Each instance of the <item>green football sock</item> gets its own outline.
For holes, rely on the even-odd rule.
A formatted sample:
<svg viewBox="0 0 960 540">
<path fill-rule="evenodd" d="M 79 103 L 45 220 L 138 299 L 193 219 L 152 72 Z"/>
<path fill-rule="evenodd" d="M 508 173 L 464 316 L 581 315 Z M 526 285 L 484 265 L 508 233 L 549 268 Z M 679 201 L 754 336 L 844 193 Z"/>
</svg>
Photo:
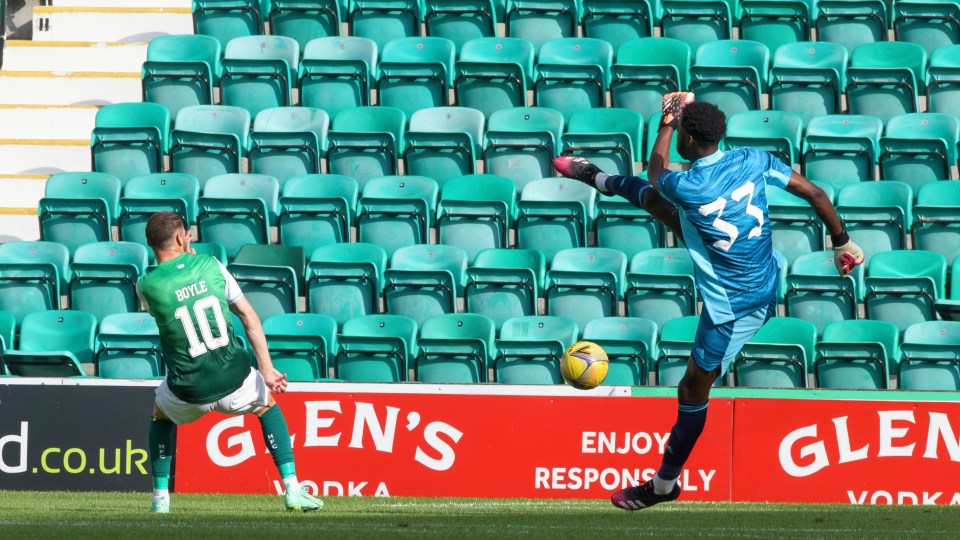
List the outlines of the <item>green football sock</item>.
<svg viewBox="0 0 960 540">
<path fill-rule="evenodd" d="M 155 418 L 151 420 L 149 435 L 149 450 L 153 476 L 153 487 L 157 490 L 164 490 L 168 489 L 173 450 L 172 439 L 174 424 L 168 420 Z"/>
<path fill-rule="evenodd" d="M 263 434 L 264 440 L 282 477 L 287 478 L 295 475 L 294 456 L 291 444 L 289 432 L 285 418 L 279 406 L 275 404 L 259 417 Z"/>
</svg>

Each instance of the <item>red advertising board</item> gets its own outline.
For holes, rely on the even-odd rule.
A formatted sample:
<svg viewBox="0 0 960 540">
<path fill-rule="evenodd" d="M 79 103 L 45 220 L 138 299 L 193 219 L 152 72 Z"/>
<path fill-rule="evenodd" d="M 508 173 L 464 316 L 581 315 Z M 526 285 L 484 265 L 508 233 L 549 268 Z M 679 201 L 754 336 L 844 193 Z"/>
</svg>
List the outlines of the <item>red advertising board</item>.
<svg viewBox="0 0 960 540">
<path fill-rule="evenodd" d="M 813 502 L 863 504 L 960 504 L 960 402 L 918 402 L 764 399 L 736 398 L 735 406 L 732 501 Z"/>
<path fill-rule="evenodd" d="M 616 490 L 654 475 L 676 415 L 676 399 L 550 395 L 504 395 L 500 394 L 295 392 L 278 397 L 293 437 L 298 476 L 307 486 L 324 495 L 576 498 L 605 498 Z M 279 493 L 278 475 L 262 440 L 259 424 L 254 416 L 235 417 L 213 414 L 178 430 L 175 488 L 182 492 Z M 710 405 L 710 420 L 681 480 L 685 487 L 684 500 L 730 500 L 733 401 L 729 399 L 713 399 Z"/>
</svg>

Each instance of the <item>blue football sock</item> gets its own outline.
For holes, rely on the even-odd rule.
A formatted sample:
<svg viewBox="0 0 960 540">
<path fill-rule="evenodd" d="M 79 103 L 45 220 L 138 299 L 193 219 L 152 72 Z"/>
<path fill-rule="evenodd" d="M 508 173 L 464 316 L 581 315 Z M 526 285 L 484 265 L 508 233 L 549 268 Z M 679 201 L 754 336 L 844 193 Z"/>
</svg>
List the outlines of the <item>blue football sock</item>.
<svg viewBox="0 0 960 540">
<path fill-rule="evenodd" d="M 707 416 L 708 402 L 700 404 L 690 404 L 679 402 L 678 416 L 667 443 L 661 466 L 657 474 L 662 480 L 676 480 L 680 475 L 683 467 L 703 430 Z"/>
<path fill-rule="evenodd" d="M 642 201 L 644 192 L 653 188 L 650 183 L 638 177 L 634 176 L 602 175 L 598 174 L 595 181 L 601 189 L 610 193 L 624 197 L 635 206 L 642 208 Z"/>
</svg>

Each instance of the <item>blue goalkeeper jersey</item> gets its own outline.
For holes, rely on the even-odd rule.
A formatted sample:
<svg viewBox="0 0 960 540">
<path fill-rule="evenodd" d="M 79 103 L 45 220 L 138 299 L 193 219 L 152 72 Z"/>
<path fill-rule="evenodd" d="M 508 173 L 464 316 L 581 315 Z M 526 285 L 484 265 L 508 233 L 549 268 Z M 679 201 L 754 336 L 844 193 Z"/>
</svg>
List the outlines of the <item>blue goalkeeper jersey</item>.
<svg viewBox="0 0 960 540">
<path fill-rule="evenodd" d="M 765 183 L 785 188 L 793 170 L 767 152 L 751 148 L 740 148 L 724 152 L 720 151 L 694 162 L 688 171 L 667 171 L 658 180 L 659 191 L 678 208 L 684 239 L 695 266 L 696 282 L 706 309 L 715 323 L 729 322 L 767 306 L 775 296 L 783 258 L 773 247 L 765 189 Z"/>
</svg>

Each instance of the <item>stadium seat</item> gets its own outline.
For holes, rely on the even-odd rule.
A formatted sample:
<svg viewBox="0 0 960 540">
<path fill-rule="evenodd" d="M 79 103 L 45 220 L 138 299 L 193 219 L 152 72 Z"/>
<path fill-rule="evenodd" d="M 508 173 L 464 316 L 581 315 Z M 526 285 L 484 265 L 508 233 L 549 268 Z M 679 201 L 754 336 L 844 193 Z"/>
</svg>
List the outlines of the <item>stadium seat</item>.
<svg viewBox="0 0 960 540">
<path fill-rule="evenodd" d="M 615 50 L 625 43 L 635 39 L 650 37 L 654 35 L 653 28 L 655 23 L 659 22 L 656 18 L 656 1 L 652 5 L 648 0 L 582 0 L 582 13 L 581 17 L 582 35 L 585 37 L 602 39 L 610 43 Z"/>
<path fill-rule="evenodd" d="M 913 210 L 913 221 L 911 231 L 913 248 L 937 252 L 944 256 L 946 261 L 956 261 L 960 255 L 960 198 L 960 182 L 934 182 L 920 188 Z M 951 272 L 953 283 L 960 283 L 960 275 Z"/>
<path fill-rule="evenodd" d="M 363 187 L 357 206 L 357 241 L 377 244 L 384 248 L 389 260 L 397 249 L 401 247 L 428 243 L 430 230 L 435 226 L 435 211 L 439 191 L 437 183 L 430 178 L 414 176 L 386 176 L 368 181 Z"/>
<path fill-rule="evenodd" d="M 880 139 L 880 177 L 886 180 L 897 180 L 911 185 L 915 193 L 919 190 L 920 186 L 929 182 L 953 178 L 952 168 L 957 164 L 957 146 L 960 139 L 960 120 L 952 115 L 940 113 L 911 113 L 892 117 L 887 122 L 884 136 Z"/>
<path fill-rule="evenodd" d="M 960 276 L 960 256 L 954 258 L 949 270 L 950 284 L 950 293 L 948 299 L 942 298 L 936 301 L 935 307 L 941 319 L 948 321 L 960 321 L 960 279 L 954 276 Z"/>
<path fill-rule="evenodd" d="M 411 366 L 416 355 L 416 340 L 418 325 L 414 320 L 404 316 L 388 314 L 355 316 L 344 323 L 338 340 L 339 352 L 334 358 L 334 370 L 336 378 L 351 382 L 400 382 L 408 380 L 408 370 Z"/>
<path fill-rule="evenodd" d="M 697 314 L 698 297 L 694 280 L 694 265 L 686 248 L 656 248 L 637 253 L 631 260 L 626 277 L 624 297 L 627 315 L 651 320 L 661 327 L 673 319 Z"/>
<path fill-rule="evenodd" d="M 816 117 L 840 113 L 845 87 L 845 73 L 849 58 L 848 51 L 841 45 L 828 42 L 812 42 L 804 41 L 784 45 L 775 49 L 772 68 L 770 72 L 770 103 L 772 109 L 799 114 L 806 124 Z M 785 2 L 789 5 L 804 4 L 801 2 Z"/>
<path fill-rule="evenodd" d="M 397 39 L 420 36 L 421 12 L 421 2 L 417 0 L 352 0 L 349 5 L 348 21 L 349 35 L 369 39 L 375 42 L 379 48 L 383 48 L 387 42 Z"/>
<path fill-rule="evenodd" d="M 316 249 L 311 255 L 306 272 L 306 301 L 309 312 L 331 316 L 337 323 L 338 327 L 342 328 L 345 322 L 353 318 L 378 313 L 380 304 L 384 271 L 387 264 L 386 252 L 380 246 L 362 243 L 344 243 L 327 245 Z"/>
<path fill-rule="evenodd" d="M 287 376 L 287 380 L 294 382 L 315 380 L 328 378 L 328 363 L 332 365 L 332 358 L 337 350 L 337 323 L 330 317 L 318 314 L 299 313 L 301 314 L 277 314 L 263 320 L 263 327 L 274 366 L 279 371 Z"/>
<path fill-rule="evenodd" d="M 307 254 L 322 246 L 351 241 L 351 228 L 354 223 L 359 189 L 357 181 L 347 176 L 311 174 L 293 177 L 287 180 L 281 188 L 277 220 L 278 232 L 278 242 L 283 245 L 303 247 Z"/>
<path fill-rule="evenodd" d="M 98 347 L 95 357 L 95 375 L 106 378 L 122 378 L 149 379 L 162 377 L 166 369 L 163 364 L 159 330 L 155 319 L 147 313 L 136 312 L 134 313 L 119 313 L 106 316 L 101 320 L 97 336 Z"/>
<path fill-rule="evenodd" d="M 661 36 L 678 39 L 687 43 L 694 52 L 703 44 L 732 39 L 732 26 L 737 23 L 737 0 L 663 0 L 661 4 Z"/>
<path fill-rule="evenodd" d="M 497 355 L 492 366 L 496 382 L 503 384 L 562 384 L 559 361 L 566 349 L 577 341 L 579 333 L 578 325 L 574 320 L 563 317 L 543 316 L 524 316 L 510 319 L 504 322 L 497 343 Z"/>
<path fill-rule="evenodd" d="M 210 105 L 214 103 L 213 87 L 218 86 L 221 72 L 221 44 L 217 39 L 206 35 L 167 35 L 157 37 L 150 41 L 147 50 L 147 56 L 141 71 L 143 101 L 155 103 L 165 106 L 168 110 L 171 118 L 175 118 L 181 109 L 191 106 Z"/>
<path fill-rule="evenodd" d="M 639 253 L 651 249 L 665 247 L 666 236 L 663 224 L 649 213 L 620 197 L 599 197 L 596 202 L 596 216 L 594 220 L 594 231 L 597 247 L 616 249 L 624 253 L 630 260 Z"/>
<path fill-rule="evenodd" d="M 875 169 L 879 155 L 879 142 L 884 122 L 876 116 L 858 115 L 830 115 L 811 119 L 807 125 L 801 162 L 803 174 L 807 177 L 819 182 L 829 183 L 835 186 L 867 180 L 877 180 Z"/>
<path fill-rule="evenodd" d="M 602 347 L 608 356 L 608 372 L 603 384 L 635 386 L 647 384 L 648 374 L 657 353 L 657 339 L 658 329 L 656 323 L 646 319 L 630 317 L 605 317 L 589 321 L 583 329 L 583 339 L 596 343 Z"/>
<path fill-rule="evenodd" d="M 195 250 L 199 254 L 207 255 L 216 259 L 225 266 L 228 262 L 225 248 L 222 244 L 215 242 L 191 242 L 191 248 Z"/>
<path fill-rule="evenodd" d="M 136 290 L 136 283 L 139 277 L 145 274 L 148 261 L 148 249 L 139 243 L 127 242 L 98 242 L 81 246 L 75 251 L 70 270 L 72 276 L 68 284 L 67 295 L 72 309 L 92 313 L 99 321 L 111 314 L 133 312 L 140 310 L 140 302 Z"/>
<path fill-rule="evenodd" d="M 328 134 L 329 144 L 327 155 L 328 172 L 353 177 L 363 185 L 369 179 L 398 173 L 398 160 L 404 147 L 403 135 L 407 117 L 401 109 L 383 106 L 364 106 L 341 111 L 334 119 L 333 128 Z"/>
<path fill-rule="evenodd" d="M 909 390 L 942 390 L 955 392 L 960 389 L 960 329 L 960 321 L 930 321 L 911 325 L 904 333 L 900 348 L 901 356 L 898 366 L 898 381 L 900 389 Z"/>
<path fill-rule="evenodd" d="M 194 33 L 211 36 L 217 39 L 224 48 L 232 38 L 263 34 L 264 26 L 261 11 L 261 0 L 193 0 L 193 13 Z"/>
<path fill-rule="evenodd" d="M 317 38 L 312 40 L 303 48 L 303 58 L 299 65 L 299 97 L 301 106 L 322 109 L 333 119 L 343 110 L 369 105 L 370 90 L 376 83 L 377 44 L 372 40 L 354 36 Z"/>
<path fill-rule="evenodd" d="M 768 184 L 765 189 L 769 219 L 772 235 L 773 245 L 784 257 L 788 263 L 793 263 L 798 257 L 825 249 L 825 227 L 809 203 L 781 188 Z M 825 190 L 832 200 L 832 189 L 828 185 Z"/>
<path fill-rule="evenodd" d="M 467 312 L 486 315 L 494 321 L 498 333 L 504 322 L 515 317 L 538 315 L 538 301 L 542 297 L 543 281 L 546 271 L 545 257 L 540 251 L 528 249 L 491 248 L 479 252 L 466 272 L 466 283 L 464 287 L 464 305 Z"/>
<path fill-rule="evenodd" d="M 658 343 L 659 353 L 652 370 L 658 386 L 676 386 L 686 371 L 700 317 L 692 315 L 667 320 L 660 328 L 660 333 Z M 722 383 L 718 377 L 715 386 Z"/>
<path fill-rule="evenodd" d="M 196 223 L 197 203 L 199 195 L 199 182 L 194 176 L 181 173 L 155 173 L 132 178 L 126 183 L 120 199 L 117 221 L 120 240 L 147 245 L 145 231 L 147 221 L 155 212 L 168 211 L 179 213 L 187 228 L 192 227 Z M 148 255 L 152 259 L 152 250 Z"/>
<path fill-rule="evenodd" d="M 467 253 L 459 247 L 438 244 L 434 245 L 413 245 L 397 248 L 390 260 L 390 266 L 384 271 L 383 294 L 385 312 L 406 316 L 421 324 L 426 320 L 437 315 L 457 312 L 458 301 L 462 296 L 467 264 Z"/>
<path fill-rule="evenodd" d="M 299 292 L 302 286 L 305 264 L 304 249 L 299 246 L 267 245 L 248 244 L 242 247 L 228 269 L 240 286 L 245 296 L 255 310 L 261 320 L 279 314 L 296 314 L 299 310 Z"/>
<path fill-rule="evenodd" d="M 816 388 L 869 389 L 888 389 L 889 379 L 899 358 L 899 330 L 893 325 L 884 321 L 864 320 L 834 321 L 823 330 L 822 337 L 816 346 L 817 355 L 814 367 Z"/>
<path fill-rule="evenodd" d="M 546 42 L 555 39 L 576 37 L 578 25 L 580 18 L 580 2 L 573 0 L 506 0 L 505 13 L 505 26 L 506 36 L 525 39 L 531 42 L 537 50 Z"/>
<path fill-rule="evenodd" d="M 956 0 L 897 0 L 893 5 L 890 17 L 895 41 L 903 41 L 917 44 L 923 47 L 929 56 L 935 49 L 960 43 L 960 3 Z"/>
<path fill-rule="evenodd" d="M 596 191 L 583 183 L 568 179 L 555 177 L 531 181 L 523 187 L 517 208 L 516 229 L 516 247 L 540 250 L 548 261 L 552 261 L 557 252 L 565 248 L 585 247 L 587 243 L 587 231 L 591 230 L 595 211 Z"/>
<path fill-rule="evenodd" d="M 293 104 L 291 95 L 293 88 L 297 86 L 298 63 L 300 55 L 298 44 L 294 39 L 276 35 L 268 36 L 254 36 L 240 37 L 230 40 L 225 47 L 220 84 L 221 101 L 223 105 L 241 107 L 247 110 L 251 117 L 256 117 L 259 112 L 269 108 L 289 106 Z"/>
<path fill-rule="evenodd" d="M 111 228 L 116 225 L 121 187 L 121 181 L 115 176 L 107 173 L 89 172 L 69 172 L 51 175 L 45 183 L 44 197 L 39 201 L 38 209 L 41 240 L 64 243 L 72 254 L 81 245 L 94 242 L 112 240 Z"/>
<path fill-rule="evenodd" d="M 466 175 L 446 181 L 441 190 L 436 214 L 437 242 L 441 244 L 456 246 L 465 250 L 469 261 L 473 261 L 480 251 L 492 248 L 507 248 L 516 213 L 517 190 L 513 182 L 508 179 L 493 175 Z"/>
<path fill-rule="evenodd" d="M 449 179 L 474 173 L 476 169 L 476 161 L 481 157 L 485 119 L 479 110 L 459 106 L 457 107 L 435 107 L 418 110 L 411 116 L 408 130 L 405 134 L 406 147 L 403 153 L 404 169 L 406 174 L 430 177 L 441 184 Z"/>
<path fill-rule="evenodd" d="M 270 6 L 265 18 L 269 23 L 271 34 L 293 38 L 302 50 L 310 40 L 322 37 L 332 37 L 341 35 L 341 24 L 344 20 L 346 14 L 341 13 L 339 0 L 269 0 Z"/>
<path fill-rule="evenodd" d="M 533 83 L 535 49 L 532 43 L 524 39 L 491 37 L 471 40 L 463 44 L 455 69 L 454 86 L 457 106 L 479 109 L 487 119 L 498 110 L 527 106 L 527 92 Z"/>
<path fill-rule="evenodd" d="M 619 304 L 623 297 L 623 293 L 627 263 L 626 256 L 620 251 L 607 248 L 580 247 L 558 250 L 554 256 L 546 276 L 544 295 L 547 315 L 565 317 L 575 320 L 580 328 L 584 328 L 589 321 L 604 317 L 615 317 L 619 315 Z"/>
<path fill-rule="evenodd" d="M 636 162 L 642 161 L 642 145 L 644 129 L 644 117 L 639 113 L 630 109 L 614 108 L 598 108 L 576 111 L 570 115 L 566 132 L 561 137 L 561 146 L 563 154 L 574 154 L 588 159 L 609 174 L 634 175 Z"/>
<path fill-rule="evenodd" d="M 266 175 L 246 174 L 224 174 L 209 179 L 203 189 L 203 194 L 198 200 L 197 225 L 200 239 L 205 242 L 218 242 L 225 247 L 228 259 L 233 260 L 245 244 L 269 244 L 271 239 L 270 227 L 276 222 L 279 184 L 275 178 Z"/>
<path fill-rule="evenodd" d="M 862 299 L 863 279 L 863 265 L 858 266 L 854 271 L 845 276 L 839 276 L 834 263 L 832 251 L 817 251 L 799 257 L 793 262 L 786 278 L 786 290 L 784 302 L 786 316 L 802 319 L 814 324 L 818 333 L 824 332 L 826 327 L 834 322 L 858 319 L 858 302 Z"/>
<path fill-rule="evenodd" d="M 945 297 L 945 291 L 947 264 L 943 256 L 935 252 L 913 249 L 911 250 L 894 250 L 875 253 L 868 263 L 864 300 L 866 319 L 889 321 L 897 326 L 901 333 L 913 323 L 936 320 L 935 301 Z"/>
<path fill-rule="evenodd" d="M 746 110 L 758 110 L 762 108 L 762 98 L 767 89 L 767 83 L 770 59 L 770 52 L 762 43 L 743 40 L 722 39 L 705 43 L 697 49 L 694 64 L 690 69 L 690 91 L 695 93 L 698 100 L 712 103 L 720 108 L 727 116 Z"/>
<path fill-rule="evenodd" d="M 772 51 L 776 51 L 779 47 L 799 42 L 810 41 L 814 20 L 815 0 L 739 0 L 740 8 L 739 37 L 743 39 L 761 42 Z"/>
<path fill-rule="evenodd" d="M 880 182 L 863 182 L 847 186 L 841 189 L 837 197 L 836 210 L 844 222 L 845 228 L 863 249 L 865 253 L 865 262 L 869 263 L 873 255 L 881 252 L 906 248 L 906 234 L 912 225 L 912 191 L 909 185 L 895 181 L 884 181 Z"/>
<path fill-rule="evenodd" d="M 608 42 L 597 38 L 571 38 L 553 40 L 543 43 L 538 53 L 536 69 L 537 75 L 533 84 L 534 102 L 536 106 L 557 109 L 568 121 L 572 113 L 593 108 L 603 108 L 606 104 L 606 92 L 608 88 L 610 68 L 612 64 L 614 50 Z"/>
<path fill-rule="evenodd" d="M 682 41 L 663 37 L 648 37 L 626 42 L 618 48 L 614 64 L 611 67 L 610 95 L 611 107 L 630 109 L 638 112 L 646 119 L 661 111 L 662 96 L 667 93 L 688 89 L 689 73 L 692 54 L 689 45 Z"/>
<path fill-rule="evenodd" d="M 930 53 L 929 62 L 926 74 L 926 90 L 927 112 L 945 113 L 956 116 L 960 115 L 960 45 L 951 45 L 941 47 Z"/>
<path fill-rule="evenodd" d="M 887 16 L 886 4 L 881 0 L 817 0 L 815 26 L 818 41 L 826 41 L 843 45 L 849 52 L 861 44 L 884 41 L 887 39 Z"/>
<path fill-rule="evenodd" d="M 515 107 L 515 108 L 496 111 L 488 119 L 484 156 L 485 172 L 505 177 L 520 182 L 536 178 L 543 178 L 555 175 L 551 161 L 558 153 L 559 145 L 564 125 L 564 118 L 561 113 L 552 109 L 537 107 Z"/>
<path fill-rule="evenodd" d="M 257 114 L 253 124 L 248 155 L 250 162 L 250 173 L 263 174 L 275 177 L 282 184 L 290 177 L 321 173 L 321 158 L 326 155 L 329 118 L 324 110 L 305 107 L 278 107 L 263 110 Z"/>
<path fill-rule="evenodd" d="M 417 344 L 420 350 L 413 363 L 414 379 L 419 382 L 441 384 L 470 383 L 479 383 L 488 381 L 488 370 L 492 365 L 495 353 L 495 322 L 484 315 L 468 313 L 451 313 L 431 317 L 422 323 Z"/>
<path fill-rule="evenodd" d="M 68 310 L 58 310 L 32 313 L 24 317 L 20 326 L 19 349 L 4 351 L 4 362 L 7 375 L 39 377 L 64 377 L 85 376 L 86 372 L 82 364 L 93 362 L 96 349 L 95 337 L 97 324 L 96 318 L 90 313 Z"/>
<path fill-rule="evenodd" d="M 410 37 L 391 40 L 383 46 L 378 65 L 379 75 L 376 86 L 380 105 L 399 108 L 409 117 L 414 113 L 422 109 L 448 105 L 448 91 L 453 85 L 453 73 L 455 58 L 455 47 L 452 41 L 445 38 L 433 37 Z"/>
<path fill-rule="evenodd" d="M 0 244 L 0 306 L 0 310 L 13 316 L 17 324 L 21 324 L 25 316 L 31 313 L 60 309 L 61 295 L 66 293 L 69 279 L 69 252 L 66 246 L 55 242 L 45 241 L 13 241 Z"/>
<path fill-rule="evenodd" d="M 155 103 L 118 103 L 105 106 L 97 112 L 94 129 L 91 136 L 91 151 L 94 171 L 116 175 L 124 185 L 131 177 L 160 172 L 164 169 L 164 160 L 169 148 L 171 117 L 166 107 Z"/>
<path fill-rule="evenodd" d="M 176 118 L 174 129 L 171 134 L 171 145 L 170 158 L 173 171 L 192 175 L 199 180 L 202 191 L 207 180 L 217 175 L 241 172 L 241 163 L 246 153 L 251 120 L 249 112 L 244 108 L 224 106 L 196 106 L 182 108 Z"/>
<path fill-rule="evenodd" d="M 903 42 L 879 42 L 863 44 L 852 50 L 845 89 L 849 114 L 870 114 L 880 117 L 885 123 L 891 118 L 899 114 L 918 112 L 918 93 L 924 92 L 924 76 L 926 68 L 926 52 L 919 45 Z"/>
<path fill-rule="evenodd" d="M 727 132 L 724 141 L 725 148 L 752 147 L 769 152 L 789 166 L 799 162 L 803 125 L 803 118 L 795 113 L 773 110 L 767 111 L 744 111 L 733 114 L 727 118 Z"/>
<path fill-rule="evenodd" d="M 4 350 L 10 349 L 14 349 L 15 341 L 15 334 L 17 321 L 13 314 L 4 311 L 0 311 L 0 356 Z"/>
<path fill-rule="evenodd" d="M 813 324 L 804 320 L 787 317 L 774 317 L 765 323 L 755 335 L 743 347 L 739 355 L 734 359 L 730 368 L 736 386 L 776 388 L 807 388 L 807 376 L 813 364 L 816 340 L 816 330 Z"/>
<path fill-rule="evenodd" d="M 473 39 L 497 36 L 498 18 L 494 0 L 423 0 L 423 18 L 425 30 L 427 36 L 444 38 L 452 41 L 458 50 L 467 42 Z"/>
</svg>

